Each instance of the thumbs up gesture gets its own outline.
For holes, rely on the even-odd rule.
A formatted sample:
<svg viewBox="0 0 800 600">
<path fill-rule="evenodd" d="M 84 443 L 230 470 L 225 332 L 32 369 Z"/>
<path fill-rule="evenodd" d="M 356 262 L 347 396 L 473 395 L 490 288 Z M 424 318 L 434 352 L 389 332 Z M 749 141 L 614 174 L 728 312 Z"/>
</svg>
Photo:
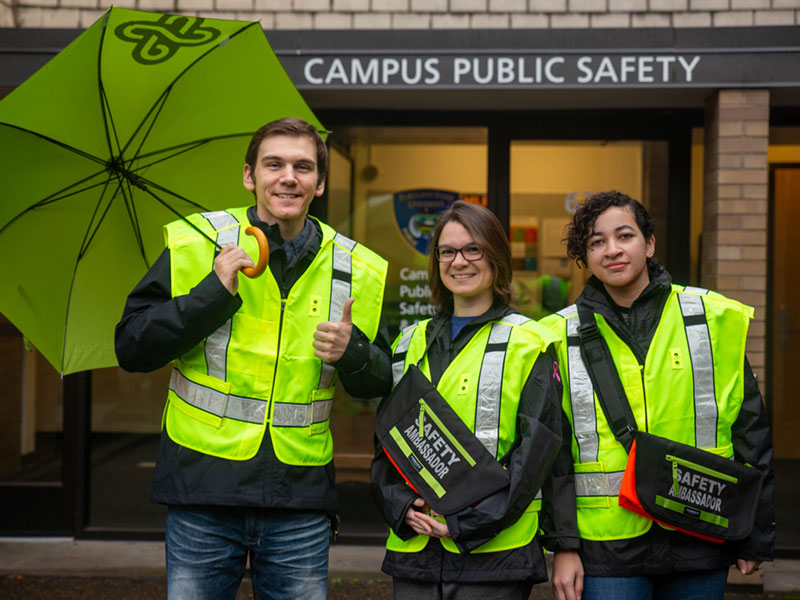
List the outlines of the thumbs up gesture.
<svg viewBox="0 0 800 600">
<path fill-rule="evenodd" d="M 341 321 L 328 321 L 319 323 L 315 332 L 313 344 L 315 356 L 324 361 L 332 364 L 339 360 L 344 353 L 350 340 L 353 325 L 352 320 L 352 307 L 354 300 L 351 296 L 345 303 L 343 309 Z"/>
</svg>

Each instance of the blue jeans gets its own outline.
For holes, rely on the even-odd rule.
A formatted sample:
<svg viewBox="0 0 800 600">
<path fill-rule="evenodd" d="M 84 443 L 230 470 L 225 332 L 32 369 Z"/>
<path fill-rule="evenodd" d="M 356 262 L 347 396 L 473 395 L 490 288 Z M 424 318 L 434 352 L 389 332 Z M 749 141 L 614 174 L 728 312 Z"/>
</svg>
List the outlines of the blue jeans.
<svg viewBox="0 0 800 600">
<path fill-rule="evenodd" d="M 650 576 L 608 577 L 585 576 L 582 600 L 723 600 L 728 573 L 728 569 L 715 570 Z"/>
<path fill-rule="evenodd" d="M 325 600 L 327 592 L 328 559 L 330 520 L 325 513 L 256 509 L 203 507 L 197 508 L 169 507 L 166 522 L 166 556 L 169 600 L 212 600 L 235 599 L 249 556 L 253 582 L 254 600 Z"/>
</svg>

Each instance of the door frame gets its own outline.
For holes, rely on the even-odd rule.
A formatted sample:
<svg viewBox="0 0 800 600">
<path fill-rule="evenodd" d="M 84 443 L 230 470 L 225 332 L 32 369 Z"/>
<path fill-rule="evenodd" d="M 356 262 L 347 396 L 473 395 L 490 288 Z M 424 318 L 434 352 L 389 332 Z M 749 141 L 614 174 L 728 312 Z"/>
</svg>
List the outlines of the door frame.
<svg viewBox="0 0 800 600">
<path fill-rule="evenodd" d="M 775 241 L 776 222 L 775 205 L 775 171 L 781 169 L 800 169 L 800 163 L 789 162 L 787 163 L 769 163 L 768 168 L 768 222 L 767 237 L 768 241 L 767 272 L 767 283 L 766 322 L 767 326 L 765 359 L 767 365 L 772 365 L 768 374 L 764 391 L 765 406 L 771 431 L 774 436 L 774 402 L 773 398 L 774 388 L 774 350 L 776 323 L 775 305 Z"/>
<path fill-rule="evenodd" d="M 675 281 L 690 283 L 691 267 L 691 239 L 681 226 L 691 221 L 691 160 L 692 128 L 703 124 L 701 111 L 662 111 L 630 110 L 623 116 L 613 112 L 602 118 L 598 118 L 599 111 L 552 113 L 534 124 L 524 125 L 532 119 L 519 117 L 519 124 L 489 127 L 489 179 L 488 204 L 507 229 L 510 216 L 510 150 L 512 141 L 540 139 L 553 140 L 626 140 L 665 141 L 668 145 L 668 177 L 667 260 L 665 266 Z M 660 118 L 653 119 L 654 112 Z"/>
<path fill-rule="evenodd" d="M 3 499 L 3 505 L 0 511 L 0 535 L 72 536 L 79 537 L 87 522 L 88 509 L 91 396 L 91 371 L 64 376 L 63 381 L 62 460 L 61 479 L 57 481 L 41 482 L 0 482 L 0 495 Z"/>
</svg>

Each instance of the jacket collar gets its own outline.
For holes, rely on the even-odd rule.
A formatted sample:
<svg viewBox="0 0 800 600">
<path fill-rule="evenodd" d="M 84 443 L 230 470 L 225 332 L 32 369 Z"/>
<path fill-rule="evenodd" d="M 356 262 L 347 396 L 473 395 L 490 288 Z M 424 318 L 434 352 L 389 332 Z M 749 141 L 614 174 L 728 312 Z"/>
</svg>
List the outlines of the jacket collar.
<svg viewBox="0 0 800 600">
<path fill-rule="evenodd" d="M 659 323 L 666 302 L 671 292 L 671 277 L 664 267 L 657 263 L 653 258 L 648 263 L 650 281 L 628 311 L 624 311 L 614 303 L 601 282 L 594 276 L 590 277 L 582 293 L 576 302 L 603 317 L 606 321 L 629 346 L 643 364 L 650 343 Z"/>
</svg>

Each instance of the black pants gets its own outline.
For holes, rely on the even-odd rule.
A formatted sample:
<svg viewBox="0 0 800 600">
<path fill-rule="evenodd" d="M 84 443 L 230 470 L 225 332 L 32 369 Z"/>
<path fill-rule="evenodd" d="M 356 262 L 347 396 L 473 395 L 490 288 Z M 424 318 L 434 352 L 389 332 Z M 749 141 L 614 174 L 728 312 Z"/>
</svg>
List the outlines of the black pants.
<svg viewBox="0 0 800 600">
<path fill-rule="evenodd" d="M 415 580 L 393 577 L 395 600 L 528 600 L 533 586 L 532 582 L 496 582 L 474 583 L 451 583 L 421 582 Z"/>
</svg>

